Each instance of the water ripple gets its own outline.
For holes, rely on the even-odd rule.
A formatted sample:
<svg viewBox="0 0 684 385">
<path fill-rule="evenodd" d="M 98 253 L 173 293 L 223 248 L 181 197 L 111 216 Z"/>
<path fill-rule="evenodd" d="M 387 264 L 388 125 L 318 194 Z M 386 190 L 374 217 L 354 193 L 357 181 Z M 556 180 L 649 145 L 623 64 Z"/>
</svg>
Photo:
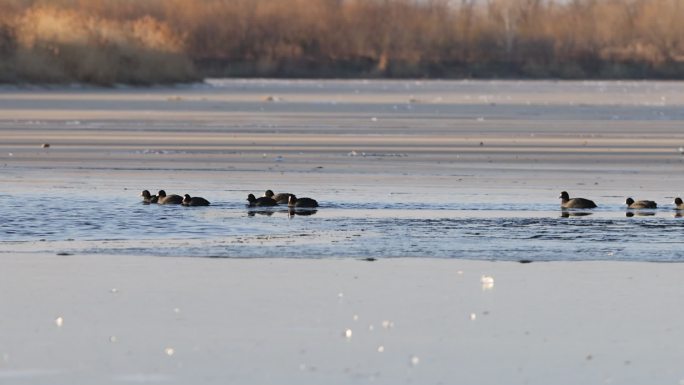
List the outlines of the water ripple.
<svg viewBox="0 0 684 385">
<path fill-rule="evenodd" d="M 0 195 L 0 253 L 25 252 L 120 254 L 165 256 L 322 258 L 329 257 L 420 257 L 547 261 L 556 260 L 614 260 L 684 262 L 683 232 L 684 222 L 671 210 L 655 210 L 648 216 L 631 216 L 617 205 L 590 213 L 559 211 L 556 205 L 429 204 L 392 202 L 322 203 L 320 210 L 291 212 L 287 208 L 247 209 L 242 202 L 217 202 L 210 207 L 188 208 L 177 206 L 143 205 L 129 198 L 109 199 L 106 204 L 94 197 L 82 197 L 76 202 L 35 196 L 30 205 L 10 195 Z"/>
</svg>

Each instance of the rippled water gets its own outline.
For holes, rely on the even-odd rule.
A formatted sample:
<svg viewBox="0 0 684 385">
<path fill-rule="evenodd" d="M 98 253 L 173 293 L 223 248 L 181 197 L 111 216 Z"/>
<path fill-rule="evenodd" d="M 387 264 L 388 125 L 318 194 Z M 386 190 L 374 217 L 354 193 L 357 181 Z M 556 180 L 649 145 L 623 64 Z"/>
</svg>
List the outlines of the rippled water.
<svg viewBox="0 0 684 385">
<path fill-rule="evenodd" d="M 506 205 L 470 203 L 438 204 L 419 204 L 364 202 L 334 203 L 321 201 L 322 206 L 318 211 L 289 212 L 284 208 L 265 210 L 247 209 L 242 202 L 215 201 L 211 207 L 189 208 L 177 206 L 145 205 L 131 197 L 99 199 L 93 196 L 65 200 L 52 196 L 27 196 L 0 195 L 0 253 L 33 251 L 56 253 L 128 254 L 161 256 L 322 258 L 329 257 L 423 257 L 542 261 L 559 260 L 605 260 L 684 261 L 684 223 L 676 211 L 669 208 L 632 213 L 619 206 L 605 206 L 587 215 L 581 212 L 562 213 L 555 204 L 532 205 L 528 204 Z"/>
</svg>

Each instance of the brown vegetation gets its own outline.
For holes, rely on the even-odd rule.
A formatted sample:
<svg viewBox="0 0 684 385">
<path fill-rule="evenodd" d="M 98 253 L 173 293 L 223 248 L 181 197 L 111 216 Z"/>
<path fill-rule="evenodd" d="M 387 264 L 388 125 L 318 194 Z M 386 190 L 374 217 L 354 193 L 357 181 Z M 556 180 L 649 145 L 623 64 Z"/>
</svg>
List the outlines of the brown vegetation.
<svg viewBox="0 0 684 385">
<path fill-rule="evenodd" d="M 0 0 L 0 81 L 119 83 L 145 84 L 195 80 L 200 76 L 444 77 L 681 78 L 684 74 L 684 4 L 679 0 L 572 0 L 561 2 L 544 0 L 197 0 Z"/>
<path fill-rule="evenodd" d="M 97 8 L 81 7 L 77 1 L 40 1 L 1 0 L 4 9 L 10 9 L 0 17 L 0 82 L 23 81 L 37 83 L 52 83 L 81 82 L 105 85 L 118 83 L 141 84 L 188 81 L 197 79 L 191 62 L 185 53 L 184 37 L 162 20 L 142 13 L 134 17 L 120 18 L 109 12 L 97 12 Z M 101 2 L 84 2 L 83 4 L 97 4 Z"/>
</svg>

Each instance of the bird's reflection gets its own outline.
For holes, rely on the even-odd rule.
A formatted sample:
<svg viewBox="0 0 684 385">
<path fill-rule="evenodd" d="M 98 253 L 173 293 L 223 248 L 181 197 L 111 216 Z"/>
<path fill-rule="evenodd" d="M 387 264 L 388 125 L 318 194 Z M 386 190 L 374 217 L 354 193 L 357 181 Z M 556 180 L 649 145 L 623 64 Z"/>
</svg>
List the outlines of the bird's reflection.
<svg viewBox="0 0 684 385">
<path fill-rule="evenodd" d="M 680 218 L 684 216 L 683 215 L 682 210 L 677 209 L 677 211 L 676 209 L 673 216 L 676 218 Z"/>
<path fill-rule="evenodd" d="M 301 209 L 289 208 L 288 211 L 288 216 L 291 218 L 295 216 L 309 216 L 313 215 L 317 213 L 317 209 Z"/>
<path fill-rule="evenodd" d="M 561 217 L 565 218 L 572 217 L 577 217 L 588 216 L 594 214 L 591 212 L 583 211 L 579 211 L 561 210 Z"/>
<path fill-rule="evenodd" d="M 629 210 L 625 212 L 626 217 L 643 216 L 654 216 L 655 214 L 655 212 L 651 211 L 639 211 L 641 210 L 635 211 Z"/>
<path fill-rule="evenodd" d="M 270 217 L 271 216 L 277 211 L 273 210 L 248 210 L 247 214 L 249 217 L 253 217 L 257 215 L 268 216 Z"/>
<path fill-rule="evenodd" d="M 317 209 L 299 208 L 283 208 L 279 209 L 262 209 L 260 210 L 248 209 L 247 214 L 250 217 L 255 217 L 256 215 L 267 216 L 269 217 L 274 215 L 275 213 L 286 214 L 291 218 L 295 216 L 309 216 L 313 215 L 317 213 Z"/>
</svg>

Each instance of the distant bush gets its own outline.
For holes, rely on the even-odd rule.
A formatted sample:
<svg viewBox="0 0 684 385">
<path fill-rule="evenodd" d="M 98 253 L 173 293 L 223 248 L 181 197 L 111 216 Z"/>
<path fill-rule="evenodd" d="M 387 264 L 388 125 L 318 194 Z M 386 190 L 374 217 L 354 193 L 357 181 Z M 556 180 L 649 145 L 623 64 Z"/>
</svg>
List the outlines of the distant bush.
<svg viewBox="0 0 684 385">
<path fill-rule="evenodd" d="M 684 4 L 679 0 L 578 0 L 557 2 L 537 0 L 448 1 L 444 0 L 0 0 L 0 82 L 83 82 L 107 85 L 119 83 L 142 84 L 192 81 L 204 76 L 351 77 L 433 77 L 684 78 Z"/>
<path fill-rule="evenodd" d="M 112 85 L 117 83 L 144 84 L 191 81 L 198 79 L 191 61 L 184 51 L 184 39 L 162 21 L 145 15 L 129 20 L 119 20 L 91 14 L 83 11 L 50 5 L 34 5 L 17 14 L 15 19 L 0 28 L 0 40 L 1 66 L 6 68 L 4 81 L 48 83 L 82 82 L 103 85 Z"/>
</svg>

